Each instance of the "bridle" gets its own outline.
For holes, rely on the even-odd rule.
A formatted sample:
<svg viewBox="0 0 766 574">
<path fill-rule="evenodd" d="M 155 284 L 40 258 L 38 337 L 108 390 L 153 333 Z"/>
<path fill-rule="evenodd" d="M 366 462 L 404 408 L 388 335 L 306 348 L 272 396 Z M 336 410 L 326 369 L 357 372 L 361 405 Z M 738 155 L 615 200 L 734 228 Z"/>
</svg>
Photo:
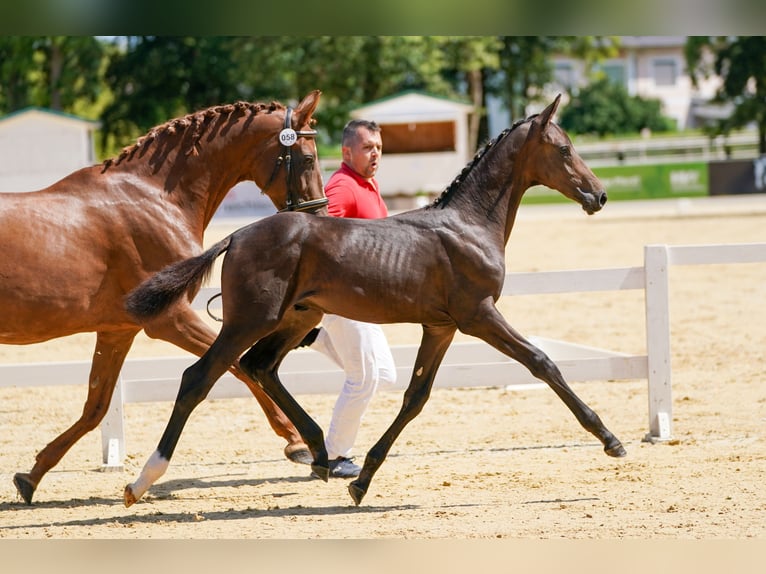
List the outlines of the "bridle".
<svg viewBox="0 0 766 574">
<path fill-rule="evenodd" d="M 292 147 L 300 137 L 315 138 L 317 134 L 316 130 L 303 130 L 297 131 L 292 129 L 291 124 L 292 108 L 288 107 L 285 114 L 284 126 L 278 135 L 281 147 L 281 153 L 277 159 L 275 167 L 269 179 L 262 192 L 265 192 L 275 179 L 282 165 L 286 167 L 286 185 L 287 191 L 286 206 L 278 212 L 293 211 L 317 211 L 328 204 L 328 199 L 325 197 L 318 199 L 306 201 L 302 201 L 292 184 Z"/>
</svg>

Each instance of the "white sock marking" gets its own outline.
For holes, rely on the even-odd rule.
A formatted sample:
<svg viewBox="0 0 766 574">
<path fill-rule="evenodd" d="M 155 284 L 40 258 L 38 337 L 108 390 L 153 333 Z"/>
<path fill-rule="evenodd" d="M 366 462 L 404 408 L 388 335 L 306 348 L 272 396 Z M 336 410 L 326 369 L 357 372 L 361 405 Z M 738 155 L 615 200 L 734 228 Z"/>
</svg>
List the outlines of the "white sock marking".
<svg viewBox="0 0 766 574">
<path fill-rule="evenodd" d="M 138 501 L 151 485 L 165 473 L 169 465 L 169 461 L 163 458 L 159 451 L 155 451 L 148 460 L 142 470 L 140 475 L 136 481 L 130 485 L 133 494 Z"/>
</svg>

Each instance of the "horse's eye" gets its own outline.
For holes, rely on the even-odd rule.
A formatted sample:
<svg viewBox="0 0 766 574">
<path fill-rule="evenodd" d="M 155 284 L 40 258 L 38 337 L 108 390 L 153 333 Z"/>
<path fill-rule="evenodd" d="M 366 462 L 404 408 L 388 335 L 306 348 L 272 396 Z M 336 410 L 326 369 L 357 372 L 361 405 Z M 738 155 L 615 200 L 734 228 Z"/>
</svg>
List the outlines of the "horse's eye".
<svg viewBox="0 0 766 574">
<path fill-rule="evenodd" d="M 310 167 L 314 165 L 315 161 L 315 157 L 312 155 L 305 155 L 304 158 L 304 162 L 307 167 Z"/>
<path fill-rule="evenodd" d="M 561 155 L 565 158 L 567 158 L 571 156 L 571 151 L 569 146 L 565 145 L 559 147 L 559 151 Z"/>
</svg>

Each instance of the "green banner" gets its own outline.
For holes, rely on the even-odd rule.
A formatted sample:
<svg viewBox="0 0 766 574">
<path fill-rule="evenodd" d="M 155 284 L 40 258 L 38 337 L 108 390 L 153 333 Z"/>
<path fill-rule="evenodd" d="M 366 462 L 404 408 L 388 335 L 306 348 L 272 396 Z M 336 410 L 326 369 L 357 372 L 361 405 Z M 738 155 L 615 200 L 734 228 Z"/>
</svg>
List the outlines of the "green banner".
<svg viewBox="0 0 766 574">
<path fill-rule="evenodd" d="M 692 163 L 675 163 L 648 165 L 620 166 L 596 168 L 592 169 L 602 182 L 610 197 L 616 199 L 642 199 L 708 195 L 708 163 L 698 162 Z"/>
<path fill-rule="evenodd" d="M 593 168 L 593 172 L 602 182 L 610 200 L 635 199 L 653 199 L 658 198 L 703 196 L 709 194 L 708 168 L 707 162 L 686 162 L 682 163 L 651 164 L 614 166 Z M 536 186 L 528 191 L 523 201 L 531 203 L 544 203 L 565 200 L 559 193 L 542 186 Z"/>
</svg>

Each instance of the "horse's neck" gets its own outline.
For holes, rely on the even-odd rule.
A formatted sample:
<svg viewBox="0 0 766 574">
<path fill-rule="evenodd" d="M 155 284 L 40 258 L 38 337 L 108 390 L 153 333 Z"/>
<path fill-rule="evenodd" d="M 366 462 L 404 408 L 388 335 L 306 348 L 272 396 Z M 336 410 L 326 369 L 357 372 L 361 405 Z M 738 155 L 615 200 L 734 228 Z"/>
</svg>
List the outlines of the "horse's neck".
<svg viewBox="0 0 766 574">
<path fill-rule="evenodd" d="M 224 142 L 223 135 L 209 141 L 203 138 L 201 145 L 197 146 L 194 153 L 186 155 L 179 149 L 155 175 L 167 194 L 168 200 L 175 204 L 186 216 L 191 226 L 204 230 L 229 191 L 237 183 L 250 177 L 250 173 L 244 173 L 246 147 L 244 143 L 237 145 Z"/>
<path fill-rule="evenodd" d="M 195 216 L 201 219 L 203 227 L 206 227 L 232 187 L 238 183 L 251 177 L 251 173 L 245 173 L 247 147 L 244 143 L 236 145 L 224 144 L 223 140 L 217 142 L 213 140 L 204 145 L 199 151 L 199 155 L 193 159 L 194 168 L 184 175 L 178 190 L 181 194 L 187 195 L 186 201 L 192 201 L 190 206 L 195 212 Z"/>
<path fill-rule="evenodd" d="M 519 151 L 523 145 L 524 132 L 519 131 L 508 136 L 508 140 L 503 142 L 504 148 L 492 150 L 503 157 L 494 159 L 493 166 L 500 166 L 491 168 L 494 177 L 489 178 L 490 184 L 486 193 L 491 200 L 494 211 L 492 219 L 503 234 L 503 246 L 507 244 L 513 227 L 523 194 L 529 186 L 523 175 L 518 161 Z"/>
<path fill-rule="evenodd" d="M 507 245 L 516 217 L 524 190 L 521 185 L 512 185 L 508 192 L 508 203 L 507 214 L 505 222 L 504 239 L 504 245 Z"/>
<path fill-rule="evenodd" d="M 513 158 L 504 159 L 506 170 L 495 170 L 492 176 L 483 178 L 480 184 L 478 180 L 464 183 L 471 188 L 459 190 L 447 208 L 454 211 L 462 219 L 477 223 L 483 227 L 491 234 L 504 246 L 508 242 L 524 190 L 524 183 L 514 177 Z"/>
</svg>

